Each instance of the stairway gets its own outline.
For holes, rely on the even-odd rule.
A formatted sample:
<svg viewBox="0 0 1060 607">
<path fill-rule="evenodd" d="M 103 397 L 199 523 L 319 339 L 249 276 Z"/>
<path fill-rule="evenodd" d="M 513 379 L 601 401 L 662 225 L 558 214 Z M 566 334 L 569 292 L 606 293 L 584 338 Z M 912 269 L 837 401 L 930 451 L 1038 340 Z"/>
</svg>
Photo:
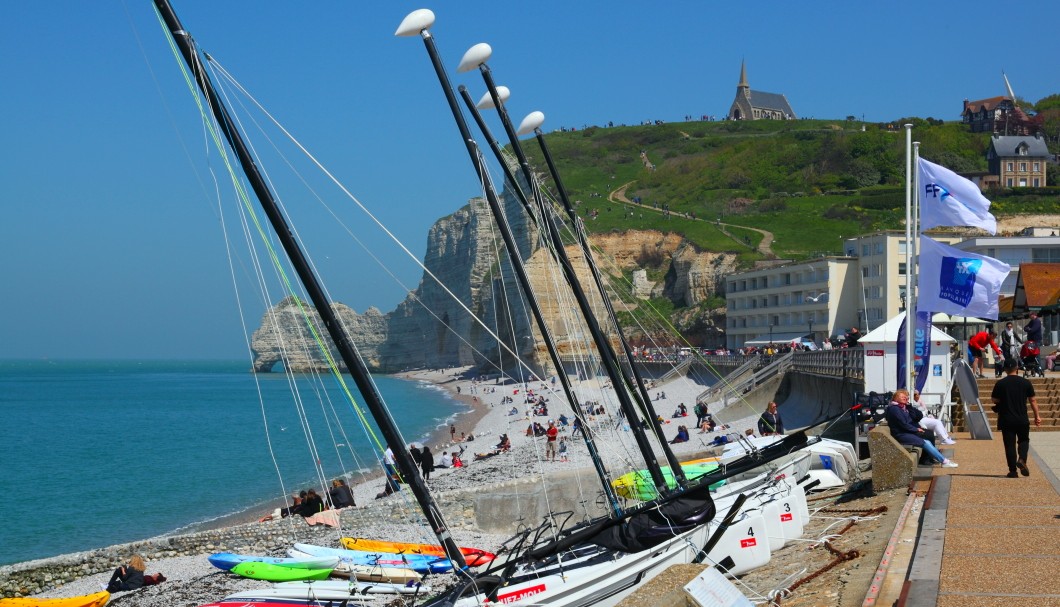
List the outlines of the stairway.
<svg viewBox="0 0 1060 607">
<path fill-rule="evenodd" d="M 1041 427 L 1036 427 L 1031 419 L 1030 431 L 1049 431 L 1060 432 L 1060 377 L 1054 373 L 1049 373 L 1046 378 L 1028 378 L 1034 386 L 1038 406 L 1042 422 Z M 990 396 L 993 386 L 999 379 L 989 376 L 977 380 L 978 390 L 991 428 L 996 429 L 996 414 L 991 411 L 992 402 Z M 963 412 L 963 407 L 954 407 L 954 430 L 960 432 L 966 431 Z M 1028 406 L 1028 415 L 1033 415 Z"/>
</svg>

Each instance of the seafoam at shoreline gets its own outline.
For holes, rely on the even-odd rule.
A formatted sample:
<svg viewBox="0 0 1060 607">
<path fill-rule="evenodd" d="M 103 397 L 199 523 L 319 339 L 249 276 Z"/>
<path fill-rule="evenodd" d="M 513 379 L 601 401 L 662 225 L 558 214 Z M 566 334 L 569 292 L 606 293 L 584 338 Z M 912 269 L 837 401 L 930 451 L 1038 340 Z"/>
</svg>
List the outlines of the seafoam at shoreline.
<svg viewBox="0 0 1060 607">
<path fill-rule="evenodd" d="M 468 406 L 467 412 L 455 415 L 456 433 L 464 432 L 475 436 L 475 440 L 461 443 L 451 441 L 448 427 L 438 427 L 427 440 L 436 459 L 440 459 L 443 451 L 464 449 L 465 469 L 436 469 L 428 484 L 436 495 L 466 490 L 470 487 L 482 488 L 506 479 L 540 476 L 554 470 L 585 468 L 591 465 L 583 445 L 577 441 L 569 442 L 568 461 L 543 461 L 544 440 L 526 435 L 525 428 L 534 421 L 547 422 L 544 417 L 526 416 L 523 390 L 527 386 L 499 385 L 492 382 L 478 383 L 466 379 L 467 368 L 441 372 L 419 371 L 398 375 L 402 379 L 431 382 Z M 421 525 L 396 523 L 421 518 L 406 490 L 376 500 L 383 486 L 381 475 L 352 485 L 358 508 L 343 511 L 343 534 L 357 533 L 358 528 L 365 535 L 399 540 L 432 541 Z M 148 570 L 164 572 L 169 581 L 128 604 L 133 605 L 165 604 L 166 587 L 185 595 L 180 589 L 197 579 L 218 577 L 218 573 L 209 566 L 204 556 L 210 552 L 233 549 L 229 544 L 205 542 L 199 559 L 193 554 L 181 555 L 172 550 L 155 549 Z M 250 522 L 231 526 L 217 525 L 211 532 L 222 533 L 241 528 L 252 536 L 258 535 L 268 540 L 243 542 L 243 552 L 279 555 L 292 543 L 287 528 L 297 523 L 286 520 L 269 523 Z M 132 551 L 138 543 L 103 549 L 108 555 L 104 573 L 85 571 L 85 577 L 71 581 L 58 588 L 39 588 L 48 596 L 71 596 L 94 591 L 110 569 L 123 559 L 118 553 Z M 659 413 L 665 416 L 682 401 L 690 408 L 695 396 L 703 387 L 684 377 L 664 386 L 668 397 L 659 399 Z M 460 542 L 489 550 L 497 547 L 507 536 L 493 536 L 479 532 L 459 520 L 453 534 Z M 298 533 L 308 534 L 314 543 L 337 543 L 338 531 L 299 524 Z M 504 433 L 508 434 L 513 446 L 511 452 L 488 458 L 489 466 L 479 465 L 474 455 L 488 453 Z M 701 451 L 712 437 L 691 429 L 693 440 L 672 446 L 679 455 Z M 213 592 L 236 592 L 247 581 L 215 584 Z M 669 420 L 664 431 L 670 440 L 679 423 L 689 423 L 684 419 Z M 93 560 L 101 550 L 55 558 L 68 560 L 72 556 Z M 614 418 L 601 417 L 595 423 L 602 429 L 613 426 Z M 615 439 L 621 444 L 631 433 L 619 431 Z M 538 394 L 549 389 L 547 384 L 535 381 Z M 378 522 L 387 517 L 391 522 L 381 528 Z M 504 396 L 512 396 L 515 403 L 503 403 Z M 207 597 L 203 602 L 219 598 L 224 594 Z M 514 405 L 518 415 L 507 414 Z M 0 568 L 0 584 L 4 575 L 4 568 Z M 162 599 L 149 599 L 159 593 Z M 147 541 L 166 541 L 165 537 Z"/>
</svg>

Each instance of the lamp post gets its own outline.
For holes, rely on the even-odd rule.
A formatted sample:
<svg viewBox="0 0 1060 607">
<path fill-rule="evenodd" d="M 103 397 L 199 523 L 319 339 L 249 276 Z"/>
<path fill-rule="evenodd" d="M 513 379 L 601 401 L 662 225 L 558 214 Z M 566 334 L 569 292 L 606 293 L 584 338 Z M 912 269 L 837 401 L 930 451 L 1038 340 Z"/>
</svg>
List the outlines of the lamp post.
<svg viewBox="0 0 1060 607">
<path fill-rule="evenodd" d="M 811 342 L 815 343 L 815 340 L 813 335 L 813 331 L 812 327 L 813 323 L 812 319 L 808 321 L 808 328 L 809 336 L 811 340 Z"/>
<path fill-rule="evenodd" d="M 773 341 L 773 328 L 775 325 L 775 319 L 771 317 L 769 324 L 769 345 L 772 345 Z"/>
</svg>

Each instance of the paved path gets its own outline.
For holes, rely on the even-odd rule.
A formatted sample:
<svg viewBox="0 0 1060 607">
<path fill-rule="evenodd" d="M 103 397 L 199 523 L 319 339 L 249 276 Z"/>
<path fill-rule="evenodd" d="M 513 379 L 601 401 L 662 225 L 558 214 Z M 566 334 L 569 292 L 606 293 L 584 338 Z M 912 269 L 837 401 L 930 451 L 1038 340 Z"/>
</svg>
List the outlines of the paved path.
<svg viewBox="0 0 1060 607">
<path fill-rule="evenodd" d="M 935 466 L 916 539 L 916 544 L 901 596 L 896 604 L 900 607 L 1025 607 L 1060 606 L 1060 484 L 1060 432 L 1031 432 L 1030 477 L 1009 478 L 1000 433 L 995 432 L 994 440 L 970 440 L 968 433 L 958 433 L 958 443 L 949 449 L 960 468 L 947 470 Z"/>
<path fill-rule="evenodd" d="M 745 229 L 760 233 L 763 237 L 758 245 L 757 250 L 766 257 L 771 259 L 776 257 L 771 247 L 774 240 L 774 234 L 768 231 L 752 227 L 718 222 L 714 222 L 723 233 L 739 244 L 746 246 L 743 241 L 727 231 L 724 227 L 731 227 Z M 651 206 L 634 202 L 625 195 L 626 189 L 635 182 L 631 181 L 624 184 L 609 193 L 608 198 L 609 202 L 616 202 L 645 209 L 659 213 L 666 212 Z M 695 218 L 681 212 L 671 212 L 671 214 L 693 221 L 707 221 L 700 218 Z M 646 166 L 651 165 L 646 156 L 642 152 L 642 159 Z"/>
</svg>

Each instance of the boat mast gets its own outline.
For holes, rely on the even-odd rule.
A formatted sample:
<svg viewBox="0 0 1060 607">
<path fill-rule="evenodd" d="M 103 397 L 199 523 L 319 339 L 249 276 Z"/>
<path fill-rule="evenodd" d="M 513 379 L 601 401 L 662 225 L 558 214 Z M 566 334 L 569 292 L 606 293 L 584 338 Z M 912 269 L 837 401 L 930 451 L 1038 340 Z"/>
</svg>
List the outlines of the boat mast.
<svg viewBox="0 0 1060 607">
<path fill-rule="evenodd" d="M 552 248 L 566 275 L 568 282 L 596 344 L 608 376 L 611 380 L 623 411 L 630 420 L 630 425 L 660 496 L 669 490 L 646 434 L 636 421 L 638 415 L 628 392 L 617 388 L 623 384 L 637 395 L 641 410 L 659 437 L 674 479 L 683 486 L 686 482 L 684 472 L 664 439 L 660 439 L 663 433 L 646 388 L 636 371 L 632 355 L 628 358 L 636 379 L 632 379 L 623 372 L 611 341 L 603 333 L 570 261 L 559 230 L 545 200 L 535 182 L 530 165 L 497 87 L 493 80 L 493 73 L 485 62 L 488 53 L 492 53 L 488 44 L 478 44 L 464 55 L 469 64 L 460 67 L 468 70 L 476 64 L 507 134 L 516 158 L 525 175 L 552 242 Z M 586 263 L 592 271 L 606 312 L 617 329 L 619 338 L 624 346 L 625 342 L 609 298 L 594 264 L 592 255 L 584 241 L 579 237 Z M 626 346 L 626 353 L 631 354 Z"/>
<path fill-rule="evenodd" d="M 576 213 L 566 193 L 557 168 L 539 126 L 535 126 L 533 130 L 547 164 L 561 202 L 571 222 L 572 229 L 576 234 L 585 259 L 591 271 L 594 281 L 604 303 L 606 311 L 614 325 L 632 374 L 632 383 L 638 388 L 642 401 L 649 410 L 649 423 L 653 424 L 658 435 L 662 437 L 662 428 L 655 413 L 643 379 L 635 363 L 633 353 L 616 316 L 584 230 L 584 225 Z M 678 461 L 666 442 L 662 440 L 662 446 L 675 479 L 680 485 L 685 485 L 687 481 Z"/>
<path fill-rule="evenodd" d="M 190 34 L 185 30 L 167 0 L 154 0 L 155 5 L 203 94 L 207 97 L 214 117 L 238 159 L 265 213 L 334 343 L 388 445 L 394 453 L 395 462 L 401 475 L 414 494 L 428 522 L 442 544 L 449 559 L 460 569 L 468 567 L 465 560 L 407 449 L 395 422 L 372 381 L 367 367 L 334 311 L 330 302 L 281 212 L 226 108 L 223 104 L 202 64 Z"/>
<path fill-rule="evenodd" d="M 540 331 L 566 397 L 575 411 L 580 411 L 580 405 L 563 367 L 552 333 L 544 317 L 529 279 L 515 239 L 493 188 L 487 178 L 487 172 L 475 141 L 462 114 L 429 30 L 434 18 L 433 13 L 427 9 L 420 9 L 408 15 L 395 34 L 401 36 L 418 35 L 422 38 L 477 175 L 484 188 L 486 198 L 508 253 L 515 274 Z M 609 477 L 589 432 L 583 432 L 589 452 L 606 495 L 614 513 L 619 516 L 623 511 L 609 481 Z M 583 424 L 583 431 L 589 427 Z"/>
<path fill-rule="evenodd" d="M 609 339 L 603 333 L 566 252 L 564 244 L 554 219 L 533 181 L 533 175 L 504 107 L 503 102 L 484 60 L 478 65 L 521 168 L 534 197 L 541 219 L 552 245 L 552 254 L 559 264 L 601 357 L 604 368 L 615 389 L 619 404 L 628 421 L 657 491 L 661 496 L 669 490 L 650 443 L 639 421 L 640 416 L 626 391 L 621 387 L 629 381 L 622 372 Z M 529 211 L 529 205 L 525 195 L 513 178 L 512 182 L 517 196 Z M 492 139 L 484 122 L 476 118 L 487 139 Z M 469 103 L 469 97 L 465 96 L 465 102 L 474 116 L 478 116 L 477 108 Z M 671 462 L 672 470 L 680 470 L 679 462 Z M 646 417 L 652 417 L 642 403 L 641 408 Z M 651 422 L 658 429 L 657 422 L 653 417 Z M 602 299 L 607 299 L 606 293 L 602 292 Z M 504 165 L 503 157 L 497 159 Z M 477 49 L 486 45 L 477 45 Z"/>
</svg>

